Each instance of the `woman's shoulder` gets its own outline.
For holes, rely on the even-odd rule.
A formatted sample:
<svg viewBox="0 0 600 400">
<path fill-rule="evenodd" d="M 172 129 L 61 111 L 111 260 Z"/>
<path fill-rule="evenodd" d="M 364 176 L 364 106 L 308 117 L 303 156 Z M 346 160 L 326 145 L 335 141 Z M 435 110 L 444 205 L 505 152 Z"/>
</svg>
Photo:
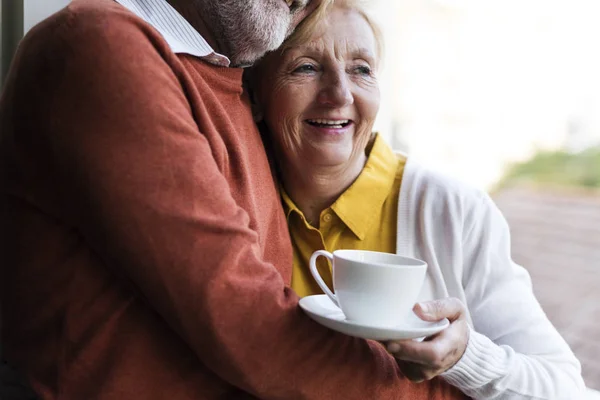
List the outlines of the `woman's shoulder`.
<svg viewBox="0 0 600 400">
<path fill-rule="evenodd" d="M 475 208 L 488 201 L 489 197 L 486 192 L 456 177 L 454 177 L 442 171 L 428 167 L 408 157 L 406 159 L 401 190 L 401 200 L 417 203 L 421 207 L 428 205 L 434 206 L 436 208 L 458 208 L 458 211 Z"/>
</svg>

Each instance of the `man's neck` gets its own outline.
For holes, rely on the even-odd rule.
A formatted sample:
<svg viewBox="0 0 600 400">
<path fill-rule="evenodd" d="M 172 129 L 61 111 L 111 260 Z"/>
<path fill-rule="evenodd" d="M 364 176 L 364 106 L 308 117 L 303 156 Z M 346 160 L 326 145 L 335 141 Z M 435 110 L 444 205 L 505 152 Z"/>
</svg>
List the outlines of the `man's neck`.
<svg viewBox="0 0 600 400">
<path fill-rule="evenodd" d="M 187 20 L 194 29 L 202 36 L 215 52 L 223 54 L 223 49 L 213 33 L 214 29 L 210 29 L 209 25 L 205 22 L 212 19 L 210 17 L 210 12 L 206 6 L 202 7 L 207 3 L 203 0 L 166 0 L 181 16 Z"/>
</svg>

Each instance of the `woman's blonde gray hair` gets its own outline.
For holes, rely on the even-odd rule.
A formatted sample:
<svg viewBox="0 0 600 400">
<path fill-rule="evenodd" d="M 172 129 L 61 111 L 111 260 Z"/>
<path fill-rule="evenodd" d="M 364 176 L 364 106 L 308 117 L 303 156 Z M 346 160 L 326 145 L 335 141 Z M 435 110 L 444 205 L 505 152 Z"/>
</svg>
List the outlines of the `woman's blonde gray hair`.
<svg viewBox="0 0 600 400">
<path fill-rule="evenodd" d="M 378 62 L 381 61 L 384 53 L 384 43 L 382 31 L 379 25 L 373 18 L 368 11 L 368 5 L 373 2 L 369 0 L 325 0 L 321 6 L 304 21 L 297 28 L 286 40 L 278 50 L 284 53 L 287 49 L 301 45 L 310 41 L 314 32 L 317 23 L 324 18 L 330 8 L 337 7 L 341 7 L 358 12 L 366 21 L 371 28 L 375 37 Z"/>
</svg>

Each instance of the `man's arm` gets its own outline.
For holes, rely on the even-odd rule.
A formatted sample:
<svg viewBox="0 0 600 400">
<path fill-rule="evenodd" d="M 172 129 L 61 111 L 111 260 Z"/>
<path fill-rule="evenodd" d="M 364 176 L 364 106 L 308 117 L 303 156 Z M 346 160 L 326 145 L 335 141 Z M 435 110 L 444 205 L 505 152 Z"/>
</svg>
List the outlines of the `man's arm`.
<svg viewBox="0 0 600 400">
<path fill-rule="evenodd" d="M 103 21 L 101 17 L 79 20 L 73 14 L 49 27 L 41 28 L 23 43 L 10 91 L 17 104 L 15 122 L 22 137 L 15 140 L 14 149 L 53 181 L 42 183 L 44 197 L 51 196 L 46 207 L 76 226 L 94 252 L 123 277 L 131 281 L 147 301 L 190 346 L 201 361 L 225 380 L 260 398 L 293 398 L 398 399 L 408 382 L 401 378 L 395 361 L 379 344 L 343 336 L 315 324 L 297 308 L 297 296 L 286 286 L 276 268 L 262 260 L 256 233 L 250 228 L 248 215 L 236 204 L 205 137 L 197 129 L 179 77 L 171 69 L 153 42 L 160 40 L 129 22 Z M 28 130 L 28 121 L 36 121 L 37 131 Z"/>
</svg>

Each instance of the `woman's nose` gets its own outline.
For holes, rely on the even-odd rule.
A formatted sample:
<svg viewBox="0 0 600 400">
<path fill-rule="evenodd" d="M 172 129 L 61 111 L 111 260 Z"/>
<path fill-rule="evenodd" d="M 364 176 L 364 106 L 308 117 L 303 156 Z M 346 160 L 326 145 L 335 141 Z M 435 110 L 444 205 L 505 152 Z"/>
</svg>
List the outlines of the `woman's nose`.
<svg viewBox="0 0 600 400">
<path fill-rule="evenodd" d="M 349 81 L 345 73 L 339 73 L 327 78 L 324 86 L 320 92 L 318 98 L 319 104 L 335 107 L 341 107 L 353 104 L 354 100 Z"/>
</svg>

